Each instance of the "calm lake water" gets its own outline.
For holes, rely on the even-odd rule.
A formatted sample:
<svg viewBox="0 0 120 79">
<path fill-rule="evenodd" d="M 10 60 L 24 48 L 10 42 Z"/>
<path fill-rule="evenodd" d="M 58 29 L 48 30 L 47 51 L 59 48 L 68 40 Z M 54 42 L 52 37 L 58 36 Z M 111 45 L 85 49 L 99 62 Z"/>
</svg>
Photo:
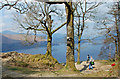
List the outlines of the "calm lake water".
<svg viewBox="0 0 120 79">
<path fill-rule="evenodd" d="M 80 58 L 81 61 L 85 61 L 87 58 L 88 53 L 91 57 L 92 56 L 96 61 L 96 59 L 100 59 L 100 57 L 98 56 L 100 52 L 102 45 L 94 45 L 90 43 L 85 43 L 81 45 L 81 49 Z M 56 45 L 52 47 L 52 53 L 53 57 L 57 59 L 60 63 L 66 62 L 66 44 L 62 44 L 64 43 L 57 45 Z M 44 47 L 38 47 L 34 48 L 21 50 L 14 50 L 20 53 L 33 54 L 45 54 L 46 53 L 46 49 L 48 48 Z M 77 59 L 77 53 L 75 50 L 75 62 Z"/>
</svg>

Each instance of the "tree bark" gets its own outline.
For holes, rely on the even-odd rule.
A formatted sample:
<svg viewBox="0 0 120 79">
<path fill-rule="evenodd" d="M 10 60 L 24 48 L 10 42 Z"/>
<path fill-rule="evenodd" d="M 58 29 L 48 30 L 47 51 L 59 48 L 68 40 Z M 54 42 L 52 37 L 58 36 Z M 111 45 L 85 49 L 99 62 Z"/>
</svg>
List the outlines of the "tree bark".
<svg viewBox="0 0 120 79">
<path fill-rule="evenodd" d="M 76 70 L 74 58 L 74 28 L 73 23 L 74 19 L 72 5 L 72 0 L 69 1 L 71 2 L 46 2 L 49 4 L 60 4 L 64 3 L 66 5 L 65 9 L 66 7 L 67 21 L 67 46 L 66 59 L 66 66 L 65 67 L 70 69 L 68 70 Z"/>
<path fill-rule="evenodd" d="M 52 34 L 51 30 L 52 24 L 51 16 L 49 15 L 47 16 L 48 26 L 48 32 L 46 33 L 48 33 L 47 37 L 48 35 L 47 40 L 47 48 L 46 55 L 49 56 L 47 55 L 52 56 Z"/>
<path fill-rule="evenodd" d="M 76 70 L 74 58 L 74 29 L 73 22 L 74 18 L 72 8 L 72 2 L 68 2 L 66 5 L 66 9 L 67 19 L 67 47 L 66 60 L 66 68 L 68 68 L 70 70 Z"/>
<path fill-rule="evenodd" d="M 52 56 L 52 36 L 49 36 L 48 34 L 47 43 L 47 48 L 46 55 L 49 56 L 47 55 Z"/>
<path fill-rule="evenodd" d="M 78 36 L 78 55 L 77 64 L 80 64 L 80 40 Z"/>
<path fill-rule="evenodd" d="M 80 64 L 80 38 L 79 40 L 80 32 L 80 16 L 79 18 L 78 22 L 79 20 L 78 29 L 78 55 L 77 60 L 77 64 Z"/>
</svg>

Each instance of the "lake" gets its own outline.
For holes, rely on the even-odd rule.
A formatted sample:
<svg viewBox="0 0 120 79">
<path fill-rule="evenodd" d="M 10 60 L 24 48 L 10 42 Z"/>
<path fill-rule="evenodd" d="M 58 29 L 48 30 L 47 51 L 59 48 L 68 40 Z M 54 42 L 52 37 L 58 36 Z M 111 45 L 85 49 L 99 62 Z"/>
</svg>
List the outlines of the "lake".
<svg viewBox="0 0 120 79">
<path fill-rule="evenodd" d="M 100 52 L 102 45 L 103 44 L 95 45 L 94 45 L 90 43 L 83 43 L 81 46 L 80 60 L 83 61 L 87 60 L 87 56 L 88 54 L 94 58 L 95 60 L 99 59 L 103 59 L 101 58 L 98 56 Z M 57 59 L 60 63 L 62 63 L 66 62 L 66 44 L 65 43 L 61 43 L 61 44 L 53 46 L 52 49 L 52 53 L 53 57 Z M 45 54 L 46 52 L 47 47 L 35 47 L 35 48 L 20 50 L 13 50 L 18 52 L 20 53 L 33 54 Z M 75 50 L 75 62 L 77 59 L 77 53 Z M 108 59 L 106 58 L 105 58 L 104 59 Z"/>
</svg>

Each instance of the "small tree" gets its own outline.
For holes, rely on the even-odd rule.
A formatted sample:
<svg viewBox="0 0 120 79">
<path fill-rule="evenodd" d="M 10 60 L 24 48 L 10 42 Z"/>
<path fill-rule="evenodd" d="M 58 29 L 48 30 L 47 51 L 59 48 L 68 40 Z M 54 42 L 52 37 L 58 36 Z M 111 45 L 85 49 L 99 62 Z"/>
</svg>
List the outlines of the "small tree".
<svg viewBox="0 0 120 79">
<path fill-rule="evenodd" d="M 85 21 L 89 19 L 89 21 L 92 15 L 93 17 L 95 12 L 94 9 L 98 7 L 102 4 L 101 2 L 97 3 L 96 2 L 89 4 L 86 0 L 82 1 L 84 0 L 80 0 L 74 5 L 75 9 L 75 16 L 76 18 L 75 23 L 76 25 L 75 26 L 77 31 L 78 43 L 78 50 L 77 48 L 78 55 L 77 60 L 77 64 L 80 64 L 80 48 L 81 38 L 83 34 L 85 27 L 86 22 Z"/>
</svg>

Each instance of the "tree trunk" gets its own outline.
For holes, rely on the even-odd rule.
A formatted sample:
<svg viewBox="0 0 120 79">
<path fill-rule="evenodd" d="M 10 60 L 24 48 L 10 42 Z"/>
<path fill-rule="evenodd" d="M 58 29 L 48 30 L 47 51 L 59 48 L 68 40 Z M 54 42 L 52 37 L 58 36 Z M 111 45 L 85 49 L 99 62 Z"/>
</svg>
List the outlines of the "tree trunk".
<svg viewBox="0 0 120 79">
<path fill-rule="evenodd" d="M 109 60 L 111 60 L 111 46 L 109 46 Z"/>
<path fill-rule="evenodd" d="M 118 63 L 118 69 L 120 69 L 120 0 L 118 3 L 118 28 L 117 32 L 118 42 L 118 61 L 119 65 Z M 118 74 L 119 72 L 118 76 L 120 76 L 120 70 L 118 70 Z"/>
<path fill-rule="evenodd" d="M 118 17 L 118 28 L 117 32 L 118 38 L 118 49 L 119 61 L 120 59 L 120 0 L 118 3 L 118 14 L 119 12 Z"/>
<path fill-rule="evenodd" d="M 77 64 L 80 64 L 80 38 L 78 36 L 78 55 Z"/>
<path fill-rule="evenodd" d="M 117 60 L 117 56 L 118 50 L 117 44 L 117 40 L 115 40 L 115 62 Z"/>
<path fill-rule="evenodd" d="M 120 31 L 119 33 L 120 27 L 119 21 L 120 23 L 120 21 L 118 17 L 120 16 L 117 17 L 117 15 L 113 15 L 115 16 L 115 24 L 117 36 L 117 41 L 118 45 L 117 43 L 118 51 L 118 55 L 120 58 L 120 33 L 119 35 Z"/>
<path fill-rule="evenodd" d="M 82 22 L 83 26 L 81 28 L 81 32 L 78 36 L 78 55 L 77 64 L 80 64 L 80 45 L 81 39 L 85 25 L 84 21 L 85 22 L 84 18 L 85 20 L 85 14 L 83 12 L 83 17 Z"/>
<path fill-rule="evenodd" d="M 80 64 L 80 38 L 79 40 L 80 32 L 80 16 L 79 18 L 78 22 L 79 20 L 78 29 L 78 55 L 77 60 L 77 64 Z"/>
<path fill-rule="evenodd" d="M 47 48 L 46 55 L 49 56 L 47 55 L 52 56 L 52 35 L 51 38 L 48 34 L 47 43 Z"/>
<path fill-rule="evenodd" d="M 47 43 L 47 48 L 46 55 L 52 56 L 52 35 L 51 30 L 52 24 L 51 15 L 48 15 L 47 19 L 48 23 L 48 29 L 47 34 L 48 32 Z"/>
<path fill-rule="evenodd" d="M 73 22 L 74 18 L 72 8 L 72 2 L 68 2 L 66 5 L 66 9 L 67 19 L 67 47 L 66 60 L 66 68 L 68 68 L 70 70 L 76 70 L 74 58 L 74 29 Z"/>
</svg>

